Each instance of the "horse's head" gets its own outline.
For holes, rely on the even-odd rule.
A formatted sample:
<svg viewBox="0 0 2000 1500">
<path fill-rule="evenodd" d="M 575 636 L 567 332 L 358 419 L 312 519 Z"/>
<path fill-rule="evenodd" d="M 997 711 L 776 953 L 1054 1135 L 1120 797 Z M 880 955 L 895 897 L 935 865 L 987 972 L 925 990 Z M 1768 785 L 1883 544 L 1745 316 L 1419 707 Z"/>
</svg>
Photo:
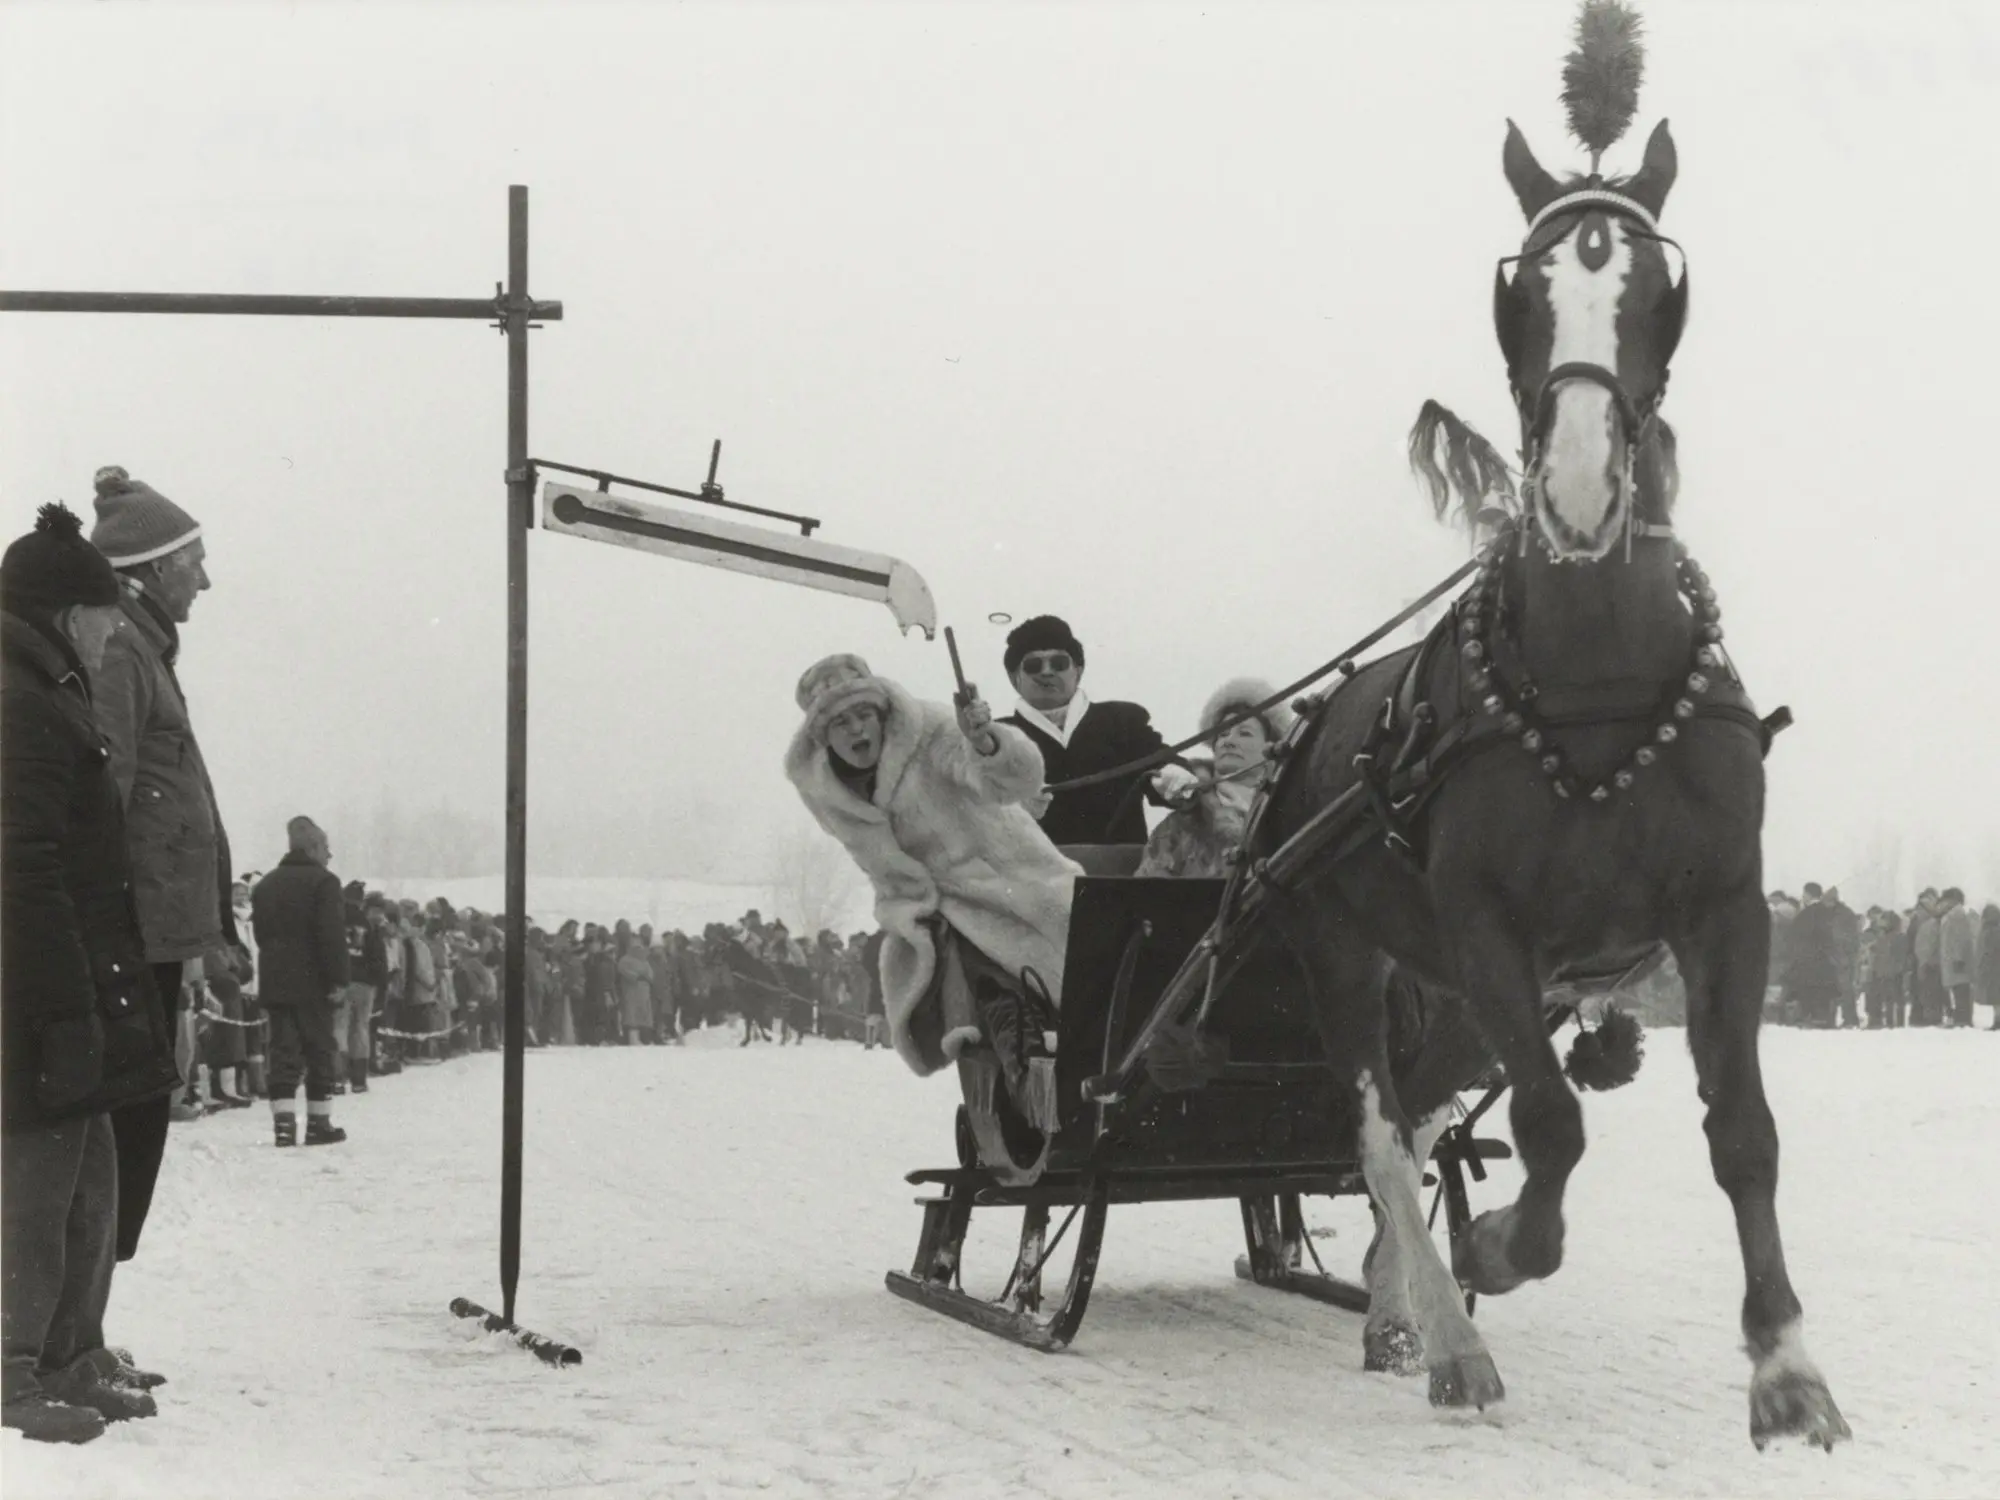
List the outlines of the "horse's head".
<svg viewBox="0 0 2000 1500">
<path fill-rule="evenodd" d="M 1685 318 L 1687 291 L 1685 269 L 1676 284 L 1655 223 L 1677 173 L 1675 148 L 1664 120 L 1649 138 L 1640 172 L 1623 181 L 1601 182 L 1595 177 L 1561 184 L 1538 164 L 1518 128 L 1509 122 L 1503 168 L 1530 225 L 1511 277 L 1505 260 L 1495 274 L 1495 322 L 1522 428 L 1528 506 L 1556 556 L 1593 560 L 1609 552 L 1633 518 L 1639 450 L 1655 437 L 1656 415 Z"/>
</svg>

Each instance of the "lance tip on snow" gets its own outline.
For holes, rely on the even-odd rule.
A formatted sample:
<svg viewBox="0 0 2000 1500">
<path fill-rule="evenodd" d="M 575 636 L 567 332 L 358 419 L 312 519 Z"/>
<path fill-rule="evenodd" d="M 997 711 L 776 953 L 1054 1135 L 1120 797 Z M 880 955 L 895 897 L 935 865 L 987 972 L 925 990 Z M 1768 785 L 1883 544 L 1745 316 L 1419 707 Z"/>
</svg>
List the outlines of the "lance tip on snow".
<svg viewBox="0 0 2000 1500">
<path fill-rule="evenodd" d="M 480 1319 L 486 1331 L 506 1334 L 521 1347 L 532 1352 L 545 1363 L 558 1367 L 570 1367 L 582 1364 L 582 1353 L 573 1347 L 523 1329 L 465 1297 L 458 1297 L 451 1302 L 450 1311 L 459 1318 Z"/>
</svg>

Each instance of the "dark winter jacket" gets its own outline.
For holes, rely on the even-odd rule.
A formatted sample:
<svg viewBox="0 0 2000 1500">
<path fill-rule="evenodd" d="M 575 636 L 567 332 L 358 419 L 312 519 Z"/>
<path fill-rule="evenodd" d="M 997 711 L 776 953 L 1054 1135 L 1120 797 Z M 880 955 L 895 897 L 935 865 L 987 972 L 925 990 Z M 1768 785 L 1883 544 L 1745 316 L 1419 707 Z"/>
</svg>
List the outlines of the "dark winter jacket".
<svg viewBox="0 0 2000 1500">
<path fill-rule="evenodd" d="M 236 941 L 230 898 L 231 877 L 228 850 L 211 786 L 174 670 L 179 641 L 174 624 L 142 597 L 125 599 L 126 626 L 109 641 L 94 686 L 94 711 L 111 753 L 111 770 L 124 806 L 136 900 L 149 963 L 194 960 L 219 943 Z"/>
<path fill-rule="evenodd" d="M 0 839 L 4 839 L 4 869 L 0 872 L 0 1045 L 4 1045 L 5 1127 L 9 1132 L 160 1096 L 179 1082 L 165 1009 L 154 987 L 133 902 L 125 831 L 106 746 L 93 718 L 87 681 L 75 657 L 27 621 L 0 614 Z"/>
<path fill-rule="evenodd" d="M 1046 782 L 1050 785 L 1108 769 L 1155 752 L 1165 743 L 1144 707 L 1129 702 L 1091 702 L 1071 729 L 1065 746 L 1019 711 L 1000 721 L 1024 730 L 1042 755 Z M 1148 839 L 1140 793 L 1133 786 L 1143 778 L 1135 775 L 1056 795 L 1040 822 L 1043 832 L 1058 846 L 1076 844 L 1144 844 Z M 1143 789 L 1144 799 L 1159 803 L 1148 782 Z"/>
<path fill-rule="evenodd" d="M 301 853 L 292 852 L 258 882 L 252 894 L 253 927 L 259 949 L 261 970 L 260 999 L 266 1007 L 329 1003 L 350 980 L 343 894 L 339 878 Z"/>
<path fill-rule="evenodd" d="M 1836 912 L 1823 902 L 1814 902 L 1802 908 L 1792 925 L 1790 962 L 1784 982 L 1787 993 L 1794 998 L 1826 998 L 1838 995 Z"/>
<path fill-rule="evenodd" d="M 2000 908 L 1990 904 L 1983 911 L 1980 929 L 1978 957 L 1975 969 L 1975 976 L 1980 996 L 1987 1004 L 2000 1008 Z"/>
</svg>

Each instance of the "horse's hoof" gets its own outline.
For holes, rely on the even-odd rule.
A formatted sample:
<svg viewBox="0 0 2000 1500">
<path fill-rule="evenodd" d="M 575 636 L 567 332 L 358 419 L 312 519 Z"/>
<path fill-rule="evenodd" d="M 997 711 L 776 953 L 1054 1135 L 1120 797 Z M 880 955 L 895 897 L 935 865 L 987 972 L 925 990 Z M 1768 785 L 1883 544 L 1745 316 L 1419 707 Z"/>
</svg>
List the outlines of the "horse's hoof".
<svg viewBox="0 0 2000 1500">
<path fill-rule="evenodd" d="M 1453 1270 L 1456 1278 L 1465 1290 L 1484 1296 L 1497 1296 L 1513 1290 L 1529 1278 L 1513 1267 L 1503 1245 L 1507 1223 L 1497 1211 L 1479 1215 L 1466 1235 L 1453 1246 Z"/>
<path fill-rule="evenodd" d="M 1482 1351 L 1452 1359 L 1431 1369 L 1429 1399 L 1432 1406 L 1484 1409 L 1505 1400 L 1504 1386 L 1490 1355 Z"/>
<path fill-rule="evenodd" d="M 1798 1436 L 1830 1453 L 1837 1442 L 1851 1439 L 1852 1433 L 1821 1377 L 1801 1370 L 1778 1370 L 1763 1378 L 1752 1380 L 1750 1430 L 1753 1443 L 1760 1452 L 1775 1438 Z"/>
<path fill-rule="evenodd" d="M 1386 1373 L 1398 1376 L 1412 1376 L 1422 1373 L 1425 1367 L 1422 1338 L 1417 1329 L 1408 1323 L 1400 1321 L 1389 1321 L 1378 1327 L 1372 1325 L 1364 1330 L 1364 1371 L 1372 1373 Z"/>
</svg>

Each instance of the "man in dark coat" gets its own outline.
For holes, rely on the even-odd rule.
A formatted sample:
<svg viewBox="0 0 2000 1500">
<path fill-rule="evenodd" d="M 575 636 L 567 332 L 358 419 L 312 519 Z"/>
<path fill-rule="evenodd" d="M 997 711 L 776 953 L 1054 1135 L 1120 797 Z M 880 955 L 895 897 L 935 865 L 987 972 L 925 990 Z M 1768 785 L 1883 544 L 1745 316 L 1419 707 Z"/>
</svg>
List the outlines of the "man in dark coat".
<svg viewBox="0 0 2000 1500">
<path fill-rule="evenodd" d="M 1145 708 L 1131 702 L 1093 701 L 1081 690 L 1085 650 L 1067 623 L 1050 614 L 1023 621 L 1007 637 L 1003 663 L 1018 696 L 1015 712 L 1000 721 L 1025 731 L 1042 755 L 1049 785 L 1108 770 L 1159 751 L 1165 743 Z M 1171 764 L 1154 774 L 1132 773 L 1076 790 L 1055 793 L 1039 817 L 1044 832 L 1055 845 L 1144 844 L 1148 836 L 1140 797 L 1163 807 L 1194 783 L 1193 774 Z"/>
<path fill-rule="evenodd" d="M 105 1421 L 153 1414 L 154 1401 L 104 1343 L 103 1320 L 115 1265 L 118 1186 L 112 1108 L 168 1098 L 178 1081 L 171 1036 L 146 958 L 133 899 L 120 795 L 93 714 L 87 673 L 100 669 L 107 641 L 122 625 L 119 584 L 107 561 L 84 540 L 78 517 L 53 504 L 43 508 L 35 530 L 9 547 L 0 565 L 0 828 L 5 868 L 0 874 L 0 1024 L 4 1024 L 4 1198 L 0 1198 L 4 1372 L 0 1420 L 35 1440 L 81 1442 L 101 1434 Z"/>
<path fill-rule="evenodd" d="M 1825 901 L 1821 886 L 1809 882 L 1804 888 L 1806 903 L 1792 923 L 1790 961 L 1785 980 L 1785 1001 L 1797 1023 L 1824 1030 L 1833 1026 L 1835 1006 L 1839 996 L 1837 914 Z"/>
<path fill-rule="evenodd" d="M 326 835 L 311 818 L 300 816 L 288 822 L 289 851 L 276 868 L 259 881 L 252 895 L 253 926 L 262 968 L 260 997 L 270 1021 L 270 1089 L 275 1145 L 285 1147 L 298 1144 L 295 1098 L 302 1070 L 305 1076 L 308 1114 L 305 1145 L 335 1144 L 346 1139 L 345 1131 L 331 1124 L 330 1112 L 338 1049 L 334 1031 L 334 1015 L 350 977 L 343 891 L 338 877 L 329 870 L 330 848 Z"/>
<path fill-rule="evenodd" d="M 90 539 L 120 576 L 125 621 L 106 649 L 103 671 L 93 674 L 93 709 L 111 754 L 110 768 L 122 799 L 139 921 L 170 1036 L 176 1032 L 185 965 L 198 963 L 211 948 L 236 942 L 230 892 L 232 868 L 216 801 L 177 676 L 181 628 L 208 582 L 201 526 L 174 502 L 114 465 L 94 475 L 96 520 Z M 165 1148 L 172 1099 L 165 1098 L 113 1111 L 119 1174 L 118 1259 L 135 1255 Z"/>
</svg>

